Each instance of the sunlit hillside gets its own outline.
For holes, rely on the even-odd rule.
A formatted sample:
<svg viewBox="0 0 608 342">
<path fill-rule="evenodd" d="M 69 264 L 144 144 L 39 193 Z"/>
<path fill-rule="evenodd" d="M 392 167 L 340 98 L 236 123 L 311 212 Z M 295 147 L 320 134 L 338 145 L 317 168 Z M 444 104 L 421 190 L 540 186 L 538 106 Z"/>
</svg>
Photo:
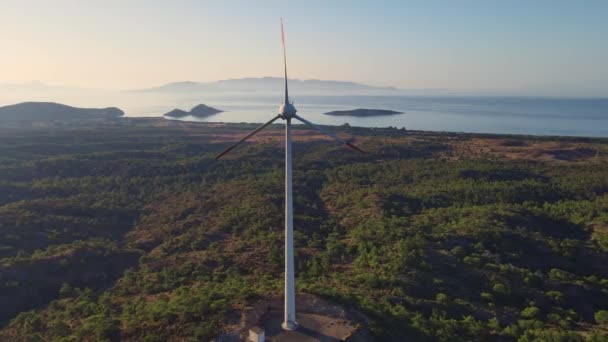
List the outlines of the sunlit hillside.
<svg viewBox="0 0 608 342">
<path fill-rule="evenodd" d="M 598 341 L 608 339 L 608 140 L 602 139 L 502 136 L 419 132 L 396 129 L 364 129 L 345 126 L 331 128 L 345 138 L 353 138 L 368 154 L 358 155 L 300 126 L 294 133 L 295 233 L 297 290 L 301 294 L 314 294 L 364 314 L 369 320 L 365 327 L 377 341 L 485 341 L 489 340 Z M 217 162 L 213 156 L 254 126 L 185 123 L 156 119 L 123 119 L 113 122 L 80 127 L 0 128 L 0 341 L 96 341 L 100 340 L 155 341 L 207 340 L 232 334 L 240 319 L 260 299 L 283 294 L 283 172 L 282 131 L 276 126 Z"/>
</svg>

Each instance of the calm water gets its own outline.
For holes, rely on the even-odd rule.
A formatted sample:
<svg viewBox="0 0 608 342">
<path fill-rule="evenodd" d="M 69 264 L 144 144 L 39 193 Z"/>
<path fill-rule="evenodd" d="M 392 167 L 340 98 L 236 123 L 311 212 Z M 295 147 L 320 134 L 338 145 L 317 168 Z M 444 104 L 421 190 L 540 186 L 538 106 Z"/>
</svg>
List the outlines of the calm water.
<svg viewBox="0 0 608 342">
<path fill-rule="evenodd" d="M 496 97 L 439 97 L 417 96 L 302 96 L 297 98 L 295 104 L 299 114 L 316 123 L 334 125 L 340 125 L 346 122 L 354 126 L 377 127 L 395 126 L 418 130 L 493 133 L 608 137 L 608 99 L 570 99 L 548 98 Z M 264 122 L 269 120 L 276 112 L 281 99 L 258 96 L 256 97 L 222 97 L 210 98 L 206 101 L 195 101 L 183 100 L 185 109 L 199 102 L 227 111 L 202 119 L 189 117 L 184 120 L 215 122 Z M 361 118 L 328 116 L 322 113 L 334 110 L 354 109 L 357 108 L 389 109 L 405 112 L 399 115 Z"/>
<path fill-rule="evenodd" d="M 535 98 L 515 97 L 429 96 L 302 96 L 294 93 L 295 104 L 301 115 L 316 123 L 334 125 L 348 123 L 353 126 L 382 127 L 392 126 L 418 130 L 466 132 L 608 137 L 608 98 L 598 99 Z M 52 101 L 80 107 L 102 107 L 115 106 L 124 110 L 129 117 L 159 116 L 175 108 L 187 110 L 201 103 L 226 111 L 203 119 L 189 118 L 185 120 L 216 122 L 246 122 L 255 123 L 266 122 L 276 113 L 281 102 L 280 91 L 274 96 L 255 93 L 235 94 L 204 93 L 191 95 L 180 95 L 126 92 L 95 92 L 86 93 L 19 95 L 0 92 L 0 106 L 25 101 Z M 362 118 L 326 116 L 324 112 L 357 108 L 388 109 L 405 112 L 400 115 Z"/>
</svg>

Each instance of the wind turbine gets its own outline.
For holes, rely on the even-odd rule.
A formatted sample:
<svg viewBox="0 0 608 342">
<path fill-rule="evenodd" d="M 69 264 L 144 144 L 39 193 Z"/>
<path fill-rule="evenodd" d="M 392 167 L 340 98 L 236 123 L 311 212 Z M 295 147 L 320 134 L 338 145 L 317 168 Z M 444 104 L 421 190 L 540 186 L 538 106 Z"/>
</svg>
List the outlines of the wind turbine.
<svg viewBox="0 0 608 342">
<path fill-rule="evenodd" d="M 289 99 L 288 90 L 288 83 L 286 61 L 285 38 L 283 26 L 283 21 L 281 18 L 281 31 L 284 62 L 284 101 L 279 109 L 279 113 L 269 121 L 260 126 L 245 136 L 236 143 L 225 150 L 216 157 L 216 160 L 220 158 L 242 143 L 250 138 L 280 118 L 285 121 L 285 285 L 284 320 L 282 324 L 283 329 L 288 330 L 294 330 L 298 328 L 295 311 L 295 287 L 293 245 L 293 208 L 292 185 L 292 152 L 291 129 L 291 120 L 295 119 L 317 130 L 342 144 L 362 153 L 366 153 L 354 145 L 340 138 L 334 134 L 324 129 L 297 115 L 297 111 L 293 104 Z"/>
</svg>

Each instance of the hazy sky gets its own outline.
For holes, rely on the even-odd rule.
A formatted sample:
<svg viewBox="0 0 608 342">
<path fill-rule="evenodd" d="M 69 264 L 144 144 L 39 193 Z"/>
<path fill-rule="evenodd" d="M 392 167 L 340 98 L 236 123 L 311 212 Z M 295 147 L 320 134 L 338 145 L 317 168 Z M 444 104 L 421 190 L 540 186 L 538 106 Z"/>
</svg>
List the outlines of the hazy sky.
<svg viewBox="0 0 608 342">
<path fill-rule="evenodd" d="M 391 85 L 407 89 L 436 88 L 464 91 L 501 91 L 507 93 L 584 96 L 608 96 L 608 1 L 528 1 L 287 1 L 190 1 L 0 0 L 0 83 L 17 83 L 37 80 L 54 84 L 109 88 L 129 88 L 153 86 L 169 82 L 186 80 L 203 81 L 231 78 L 281 75 L 279 17 L 285 17 L 290 77 L 348 80 L 375 85 Z"/>
</svg>

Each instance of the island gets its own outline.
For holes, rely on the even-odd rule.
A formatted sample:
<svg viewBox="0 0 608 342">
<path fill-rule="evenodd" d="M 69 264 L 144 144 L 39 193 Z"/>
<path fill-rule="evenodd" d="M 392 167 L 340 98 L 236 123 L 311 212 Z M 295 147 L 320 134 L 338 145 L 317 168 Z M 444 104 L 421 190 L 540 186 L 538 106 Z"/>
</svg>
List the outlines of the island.
<svg viewBox="0 0 608 342">
<path fill-rule="evenodd" d="M 163 115 L 167 117 L 178 118 L 182 118 L 188 116 L 192 116 L 201 118 L 202 117 L 207 117 L 224 111 L 218 109 L 207 106 L 203 104 L 199 104 L 191 109 L 190 112 L 179 109 L 175 109 Z"/>
<path fill-rule="evenodd" d="M 0 121 L 22 121 L 34 122 L 64 120 L 72 120 L 111 119 L 124 116 L 124 112 L 116 107 L 100 108 L 79 108 L 57 103 L 49 102 L 25 102 L 17 104 L 0 107 Z"/>
<path fill-rule="evenodd" d="M 332 111 L 323 114 L 334 116 L 348 116 L 361 117 L 380 116 L 391 115 L 402 114 L 404 113 L 391 110 L 371 109 L 367 109 L 359 108 L 359 109 L 339 111 Z"/>
</svg>

